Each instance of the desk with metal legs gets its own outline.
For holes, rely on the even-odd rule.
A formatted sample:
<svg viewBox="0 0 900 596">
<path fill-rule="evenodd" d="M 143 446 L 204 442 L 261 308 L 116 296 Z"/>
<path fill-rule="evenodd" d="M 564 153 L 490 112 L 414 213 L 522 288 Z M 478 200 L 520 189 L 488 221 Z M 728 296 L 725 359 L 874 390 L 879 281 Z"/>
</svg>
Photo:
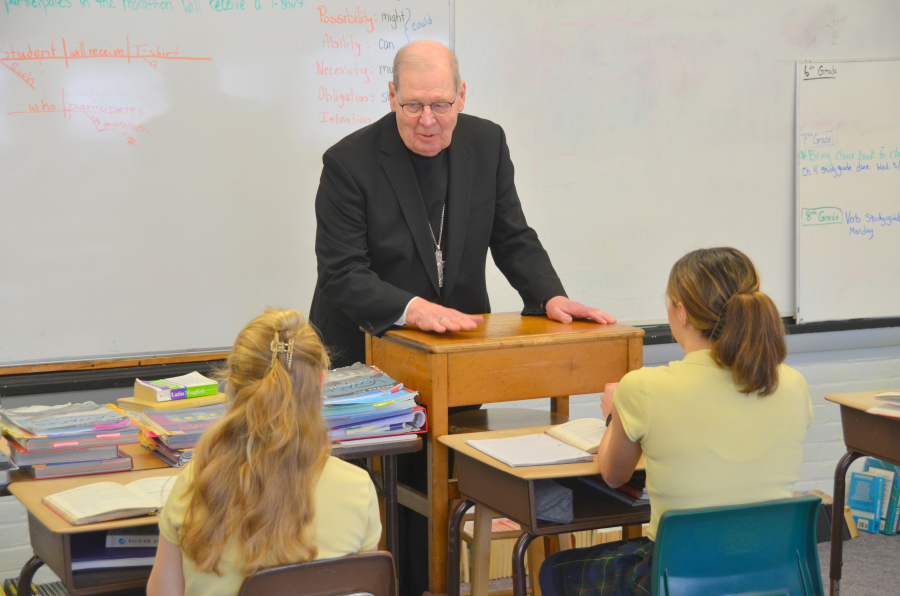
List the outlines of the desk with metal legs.
<svg viewBox="0 0 900 596">
<path fill-rule="evenodd" d="M 158 524 L 158 516 L 146 516 L 80 526 L 73 526 L 44 505 L 40 500 L 45 496 L 94 482 L 113 481 L 124 484 L 150 476 L 178 475 L 182 470 L 169 467 L 137 444 L 123 447 L 133 452 L 136 468 L 140 457 L 141 466 L 149 469 L 112 474 L 91 475 L 53 480 L 31 481 L 23 471 L 16 472 L 16 480 L 10 484 L 9 490 L 28 510 L 29 531 L 34 555 L 24 566 L 18 578 L 19 596 L 31 596 L 31 585 L 35 572 L 46 563 L 62 580 L 71 596 L 85 596 L 145 587 L 151 567 L 91 570 L 72 573 L 72 535 L 82 533 Z M 385 518 L 384 529 L 386 548 L 393 555 L 396 566 L 398 551 L 396 455 L 421 450 L 423 441 L 419 438 L 408 441 L 376 444 L 356 447 L 333 447 L 332 455 L 345 459 L 362 459 L 382 456 L 382 473 L 375 479 L 384 498 Z"/>
<path fill-rule="evenodd" d="M 900 464 L 900 419 L 866 413 L 872 408 L 883 403 L 872 399 L 877 392 L 860 392 L 856 393 L 834 394 L 826 395 L 824 399 L 840 405 L 843 433 L 847 451 L 837 465 L 834 483 L 834 501 L 832 525 L 830 572 L 830 596 L 839 596 L 840 589 L 843 537 L 843 505 L 845 501 L 846 485 L 846 475 L 852 462 L 860 457 L 869 456 L 891 463 Z"/>
<path fill-rule="evenodd" d="M 523 532 L 515 544 L 513 552 L 513 596 L 526 596 L 524 556 L 529 544 L 537 537 L 600 528 L 619 526 L 637 526 L 650 521 L 650 505 L 631 506 L 605 495 L 577 480 L 578 476 L 594 475 L 598 473 L 596 458 L 591 462 L 571 464 L 512 468 L 466 444 L 468 440 L 501 438 L 544 432 L 548 427 L 442 436 L 440 442 L 456 452 L 455 460 L 461 501 L 450 514 L 448 526 L 447 596 L 459 596 L 460 542 L 460 524 L 467 509 L 473 505 L 485 507 L 519 523 Z M 574 519 L 569 525 L 537 521 L 535 509 L 534 480 L 551 479 L 573 490 Z M 489 539 L 479 535 L 479 531 L 490 532 L 490 523 L 475 529 L 474 544 L 489 544 Z M 538 569 L 533 569 L 532 583 L 536 583 Z M 643 469 L 643 462 L 639 462 L 638 469 Z"/>
</svg>

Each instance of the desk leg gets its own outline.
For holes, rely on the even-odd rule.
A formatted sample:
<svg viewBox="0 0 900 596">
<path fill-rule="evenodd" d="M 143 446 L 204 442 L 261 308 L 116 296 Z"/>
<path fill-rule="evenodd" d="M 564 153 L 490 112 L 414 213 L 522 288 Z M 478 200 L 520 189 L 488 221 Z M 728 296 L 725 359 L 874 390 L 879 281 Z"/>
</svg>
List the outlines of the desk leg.
<svg viewBox="0 0 900 596">
<path fill-rule="evenodd" d="M 431 377 L 430 382 L 431 400 L 426 412 L 428 419 L 428 430 L 427 457 L 429 462 L 428 471 L 428 505 L 430 510 L 429 537 L 429 591 L 433 594 L 441 594 L 446 592 L 447 555 L 449 515 L 449 475 L 448 448 L 436 439 L 448 433 L 448 354 L 433 354 L 429 356 Z"/>
<path fill-rule="evenodd" d="M 44 563 L 40 558 L 35 555 L 25 563 L 21 571 L 17 583 L 17 594 L 21 596 L 32 596 L 32 592 L 31 588 L 33 579 L 36 572 Z"/>
<path fill-rule="evenodd" d="M 447 596 L 459 596 L 460 592 L 460 560 L 462 547 L 460 533 L 460 527 L 466 511 L 475 503 L 467 500 L 461 500 L 451 512 L 449 517 L 448 528 L 447 571 Z"/>
<path fill-rule="evenodd" d="M 551 397 L 551 411 L 555 413 L 561 414 L 567 417 L 569 416 L 569 396 L 562 396 L 558 397 Z"/>
<path fill-rule="evenodd" d="M 529 545 L 536 537 L 524 531 L 517 540 L 514 546 L 513 551 L 512 569 L 513 573 L 513 596 L 527 596 L 524 558 Z M 539 570 L 532 570 L 532 584 L 537 586 Z"/>
<path fill-rule="evenodd" d="M 830 596 L 839 596 L 841 575 L 843 538 L 845 494 L 846 484 L 846 475 L 852 462 L 861 457 L 862 453 L 847 453 L 841 458 L 836 468 L 834 484 L 834 497 L 832 509 L 832 527 L 830 561 Z"/>
<path fill-rule="evenodd" d="M 395 570 L 399 573 L 398 521 L 397 474 L 396 460 L 397 455 L 382 456 L 382 487 L 385 511 L 385 526 L 386 550 L 391 553 L 394 559 Z"/>
</svg>

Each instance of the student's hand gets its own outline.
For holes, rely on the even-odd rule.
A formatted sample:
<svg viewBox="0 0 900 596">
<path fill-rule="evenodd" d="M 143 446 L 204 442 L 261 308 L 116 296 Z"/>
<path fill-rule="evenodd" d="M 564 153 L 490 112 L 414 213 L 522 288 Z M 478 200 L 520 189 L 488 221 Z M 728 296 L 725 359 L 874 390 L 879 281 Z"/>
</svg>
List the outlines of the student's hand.
<svg viewBox="0 0 900 596">
<path fill-rule="evenodd" d="M 604 420 L 608 417 L 612 409 L 613 403 L 613 395 L 615 390 L 619 383 L 607 383 L 605 386 L 604 391 L 601 395 L 601 405 L 602 415 Z"/>
<path fill-rule="evenodd" d="M 570 324 L 574 318 L 589 319 L 600 324 L 611 324 L 616 323 L 616 318 L 598 309 L 585 306 L 564 296 L 556 296 L 547 301 L 545 308 L 548 318 L 567 324 Z"/>
<path fill-rule="evenodd" d="M 406 322 L 426 331 L 434 331 L 440 333 L 448 331 L 472 331 L 485 319 L 479 315 L 469 315 L 428 301 L 421 298 L 415 298 L 408 306 L 406 317 Z"/>
</svg>

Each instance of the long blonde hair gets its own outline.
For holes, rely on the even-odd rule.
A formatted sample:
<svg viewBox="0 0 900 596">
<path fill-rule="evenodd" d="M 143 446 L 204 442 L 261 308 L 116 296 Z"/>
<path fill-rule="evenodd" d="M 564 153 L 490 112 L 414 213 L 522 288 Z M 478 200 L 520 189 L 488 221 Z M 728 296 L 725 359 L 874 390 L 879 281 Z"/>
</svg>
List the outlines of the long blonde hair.
<svg viewBox="0 0 900 596">
<path fill-rule="evenodd" d="M 317 553 L 311 534 L 314 513 L 313 490 L 331 449 L 321 411 L 320 373 L 329 367 L 329 358 L 312 326 L 295 310 L 268 310 L 241 330 L 220 376 L 226 381 L 226 392 L 232 400 L 226 415 L 200 438 L 193 459 L 194 477 L 185 498 L 190 498 L 183 526 L 181 550 L 203 572 L 219 573 L 219 564 L 228 544 L 234 543 L 240 556 L 235 563 L 246 576 L 262 567 L 314 559 Z M 291 354 L 271 350 L 275 341 L 287 343 L 294 339 Z"/>
</svg>

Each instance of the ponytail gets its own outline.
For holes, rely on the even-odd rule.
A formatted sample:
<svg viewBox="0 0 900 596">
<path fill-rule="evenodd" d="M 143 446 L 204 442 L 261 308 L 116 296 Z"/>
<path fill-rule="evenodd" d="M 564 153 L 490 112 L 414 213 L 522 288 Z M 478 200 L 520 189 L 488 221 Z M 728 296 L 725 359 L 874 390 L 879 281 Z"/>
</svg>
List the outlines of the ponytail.
<svg viewBox="0 0 900 596">
<path fill-rule="evenodd" d="M 773 302 L 765 293 L 757 292 L 736 293 L 726 303 L 721 329 L 713 339 L 712 359 L 719 365 L 731 369 L 733 378 L 743 393 L 758 393 L 761 397 L 773 394 L 778 384 L 777 367 L 787 357 L 783 323 Z"/>
<path fill-rule="evenodd" d="M 756 393 L 761 397 L 772 395 L 778 386 L 778 365 L 786 358 L 785 330 L 775 304 L 767 295 L 759 291 L 759 279 L 757 271 L 748 257 L 737 249 L 725 247 L 698 250 L 685 255 L 674 265 L 670 274 L 667 292 L 672 303 L 683 303 L 692 326 L 713 343 L 711 357 L 716 364 L 730 369 L 735 382 L 745 394 Z"/>
</svg>

